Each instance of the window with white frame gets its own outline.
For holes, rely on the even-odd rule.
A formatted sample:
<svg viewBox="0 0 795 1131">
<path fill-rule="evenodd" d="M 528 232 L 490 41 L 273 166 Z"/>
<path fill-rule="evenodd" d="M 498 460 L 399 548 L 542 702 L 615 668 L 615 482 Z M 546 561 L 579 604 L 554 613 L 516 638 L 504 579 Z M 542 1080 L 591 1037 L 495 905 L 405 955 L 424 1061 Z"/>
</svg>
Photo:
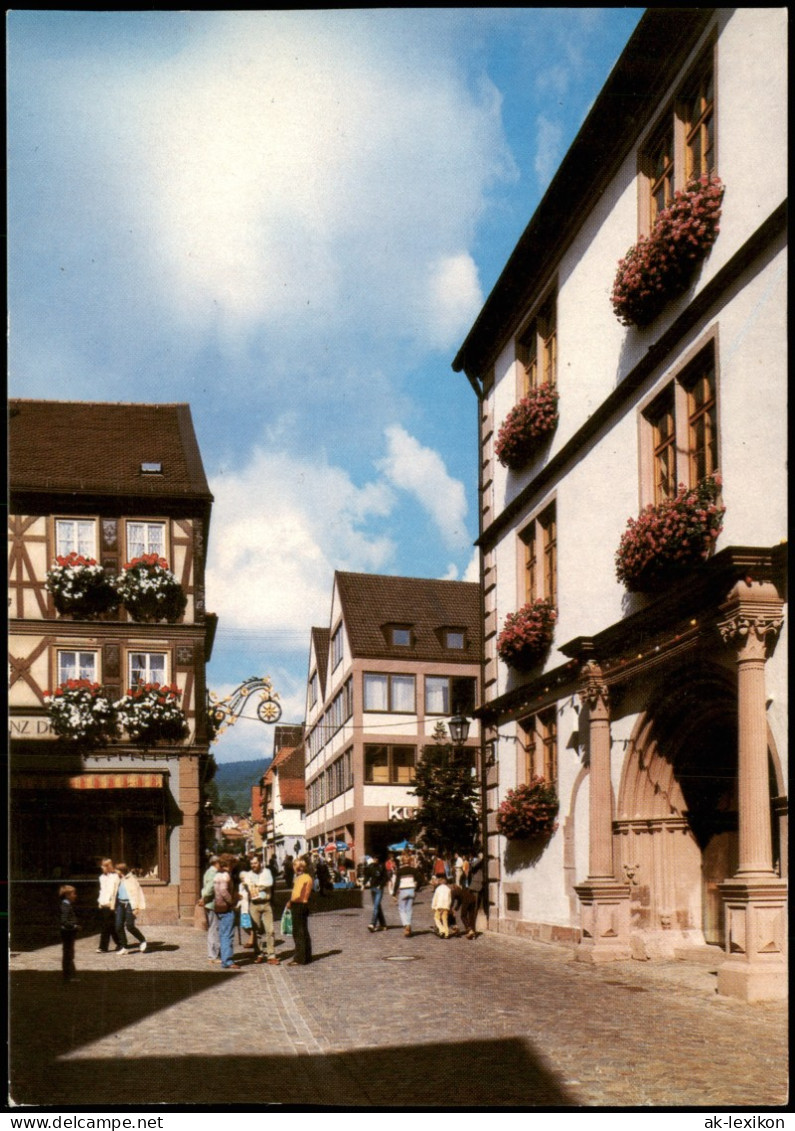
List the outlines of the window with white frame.
<svg viewBox="0 0 795 1131">
<path fill-rule="evenodd" d="M 166 557 L 166 527 L 164 522 L 132 521 L 126 521 L 126 548 L 128 560 L 145 555 L 155 554 L 159 557 Z"/>
<path fill-rule="evenodd" d="M 168 682 L 167 677 L 167 657 L 165 653 L 155 652 L 130 652 L 128 661 L 129 685 L 131 689 L 140 684 L 148 684 L 157 683 L 162 685 Z"/>
<path fill-rule="evenodd" d="M 310 678 L 309 685 L 309 689 L 310 707 L 315 705 L 318 699 L 319 687 L 319 682 L 317 672 L 313 672 Z"/>
<path fill-rule="evenodd" d="M 342 625 L 340 624 L 332 636 L 331 645 L 331 660 L 332 672 L 341 663 L 343 656 L 343 642 Z"/>
<path fill-rule="evenodd" d="M 476 681 L 474 677 L 451 676 L 430 676 L 425 676 L 425 713 L 438 715 L 471 714 L 475 701 Z"/>
<path fill-rule="evenodd" d="M 674 497 L 680 483 L 690 487 L 717 470 L 719 465 L 716 374 L 714 344 L 710 344 L 672 380 L 667 383 L 643 412 L 644 446 L 652 489 L 644 492 L 656 504 Z"/>
<path fill-rule="evenodd" d="M 69 680 L 87 680 L 94 683 L 99 681 L 98 653 L 96 651 L 68 650 L 64 649 L 57 652 L 57 682 L 59 686 L 63 685 Z"/>
<path fill-rule="evenodd" d="M 415 713 L 415 677 L 411 675 L 397 675 L 385 673 L 363 673 L 363 690 L 364 711 L 394 713 Z"/>
<path fill-rule="evenodd" d="M 55 522 L 56 555 L 66 557 L 73 552 L 87 558 L 96 558 L 96 522 L 92 519 L 85 519 L 57 518 Z"/>
</svg>

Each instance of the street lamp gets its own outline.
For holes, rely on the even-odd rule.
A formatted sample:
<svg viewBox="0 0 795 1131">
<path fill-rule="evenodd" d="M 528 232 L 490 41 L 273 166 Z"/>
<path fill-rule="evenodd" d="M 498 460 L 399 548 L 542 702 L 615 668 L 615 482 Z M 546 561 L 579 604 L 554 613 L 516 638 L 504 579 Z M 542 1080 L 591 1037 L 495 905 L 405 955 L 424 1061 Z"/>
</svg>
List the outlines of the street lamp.
<svg viewBox="0 0 795 1131">
<path fill-rule="evenodd" d="M 463 746 L 467 741 L 470 725 L 470 720 L 462 715 L 455 715 L 450 720 L 448 726 L 449 732 L 454 745 L 457 749 Z"/>
</svg>

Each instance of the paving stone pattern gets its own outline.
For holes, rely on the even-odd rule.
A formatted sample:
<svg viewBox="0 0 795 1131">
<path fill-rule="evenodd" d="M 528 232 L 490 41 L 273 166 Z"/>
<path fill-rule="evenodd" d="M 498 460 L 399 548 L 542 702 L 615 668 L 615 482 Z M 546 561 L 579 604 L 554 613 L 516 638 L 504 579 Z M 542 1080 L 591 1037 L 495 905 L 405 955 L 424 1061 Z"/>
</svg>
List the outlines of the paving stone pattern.
<svg viewBox="0 0 795 1131">
<path fill-rule="evenodd" d="M 431 932 L 430 892 L 418 896 L 413 936 L 405 939 L 393 901 L 386 900 L 389 931 L 369 934 L 367 906 L 315 914 L 309 919 L 315 959 L 308 967 L 253 965 L 250 952 L 238 949 L 241 973 L 225 972 L 206 961 L 206 935 L 189 927 L 146 927 L 149 944 L 146 954 L 96 954 L 96 935 L 77 940 L 78 982 L 62 984 L 59 946 L 50 944 L 11 953 L 11 1102 L 53 1108 L 196 1104 L 210 1108 L 267 1106 L 405 1109 L 648 1107 L 757 1109 L 787 1104 L 787 1009 L 783 1003 L 745 1004 L 717 996 L 715 968 L 681 963 L 622 962 L 596 968 L 574 961 L 571 948 L 497 935 L 441 940 Z M 265 1094 L 251 1097 L 246 1080 L 268 1081 Z M 289 960 L 293 946 L 287 938 L 276 949 Z"/>
</svg>

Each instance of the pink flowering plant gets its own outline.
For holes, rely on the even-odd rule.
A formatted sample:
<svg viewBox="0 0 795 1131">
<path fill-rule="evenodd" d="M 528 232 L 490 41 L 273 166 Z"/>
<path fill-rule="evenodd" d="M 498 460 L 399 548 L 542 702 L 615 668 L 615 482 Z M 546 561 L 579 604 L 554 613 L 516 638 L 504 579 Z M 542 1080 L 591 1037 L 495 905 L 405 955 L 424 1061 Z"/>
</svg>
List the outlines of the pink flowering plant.
<svg viewBox="0 0 795 1131">
<path fill-rule="evenodd" d="M 155 554 L 147 554 L 133 559 L 123 567 L 123 571 L 117 580 L 116 590 L 119 598 L 133 619 L 138 622 L 165 620 L 171 622 L 177 621 L 186 609 L 187 599 L 179 582 L 169 568 L 167 560 Z"/>
<path fill-rule="evenodd" d="M 693 180 L 682 190 L 677 191 L 668 207 L 660 212 L 649 236 L 642 236 L 619 263 L 611 297 L 614 312 L 622 324 L 644 327 L 654 320 L 668 301 L 683 293 L 689 285 L 696 268 L 709 252 L 718 234 L 722 203 L 725 189 L 720 179 L 714 176 L 703 176 Z"/>
<path fill-rule="evenodd" d="M 541 777 L 534 777 L 530 782 L 508 792 L 497 813 L 497 824 L 498 832 L 510 840 L 515 840 L 549 836 L 559 827 L 556 819 L 559 809 L 559 799 L 554 785 Z"/>
<path fill-rule="evenodd" d="M 45 692 L 44 698 L 53 732 L 61 738 L 88 746 L 96 745 L 117 737 L 116 709 L 106 692 L 99 684 L 85 679 L 71 679 L 51 692 Z"/>
<path fill-rule="evenodd" d="M 501 660 L 509 666 L 520 670 L 530 667 L 540 659 L 552 643 L 557 613 L 554 605 L 549 599 L 535 599 L 507 616 L 503 628 L 497 639 L 497 651 Z"/>
<path fill-rule="evenodd" d="M 547 382 L 532 390 L 510 410 L 499 430 L 495 446 L 495 454 L 502 465 L 515 471 L 520 469 L 529 461 L 542 440 L 554 432 L 559 419 L 558 406 L 559 395 L 555 386 Z"/>
<path fill-rule="evenodd" d="M 45 586 L 51 594 L 57 611 L 62 614 L 69 614 L 83 618 L 90 618 L 118 608 L 119 600 L 115 587 L 115 577 L 108 575 L 95 559 L 73 552 L 68 555 L 58 557 L 46 576 Z"/>
<path fill-rule="evenodd" d="M 719 473 L 712 473 L 690 489 L 681 484 L 675 496 L 658 504 L 649 504 L 640 513 L 637 519 L 630 518 L 615 557 L 617 578 L 631 591 L 645 592 L 687 573 L 710 556 L 721 531 L 725 507 L 718 502 L 722 481 Z"/>
<path fill-rule="evenodd" d="M 159 740 L 174 742 L 182 740 L 187 735 L 187 723 L 179 702 L 182 692 L 175 684 L 154 683 L 140 683 L 128 690 L 126 695 L 115 704 L 119 724 L 123 727 L 132 741 L 146 743 L 155 742 Z"/>
</svg>

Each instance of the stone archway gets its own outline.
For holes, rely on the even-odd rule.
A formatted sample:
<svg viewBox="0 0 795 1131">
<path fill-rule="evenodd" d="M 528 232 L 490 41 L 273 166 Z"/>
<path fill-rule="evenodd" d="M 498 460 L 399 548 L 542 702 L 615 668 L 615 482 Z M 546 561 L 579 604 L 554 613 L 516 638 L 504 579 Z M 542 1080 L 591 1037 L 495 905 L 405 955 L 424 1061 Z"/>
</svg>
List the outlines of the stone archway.
<svg viewBox="0 0 795 1131">
<path fill-rule="evenodd" d="M 736 690 L 729 676 L 719 669 L 712 672 L 702 667 L 683 671 L 654 699 L 635 727 L 623 770 L 615 822 L 619 876 L 630 882 L 630 923 L 632 954 L 637 958 L 670 957 L 677 951 L 724 942 L 724 910 L 718 884 L 734 875 L 737 865 L 737 719 Z"/>
</svg>

